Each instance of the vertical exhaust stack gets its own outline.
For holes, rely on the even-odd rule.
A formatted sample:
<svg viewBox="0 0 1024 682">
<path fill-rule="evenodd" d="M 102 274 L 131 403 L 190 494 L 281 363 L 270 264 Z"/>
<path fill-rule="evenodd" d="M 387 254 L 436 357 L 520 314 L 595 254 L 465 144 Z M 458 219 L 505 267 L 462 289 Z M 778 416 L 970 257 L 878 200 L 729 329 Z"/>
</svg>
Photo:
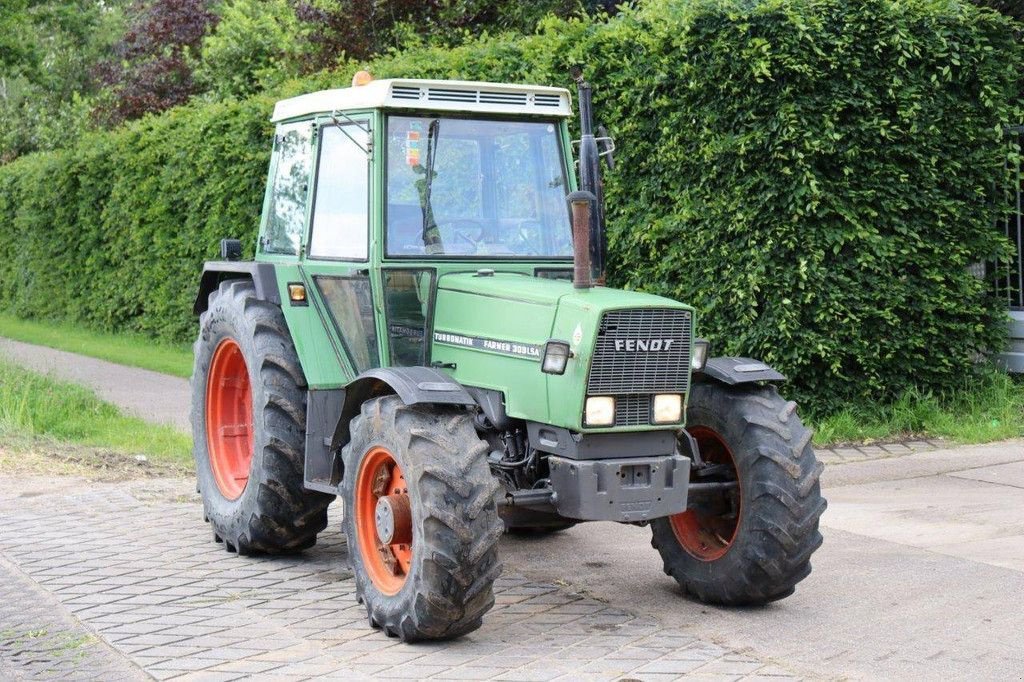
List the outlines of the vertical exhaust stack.
<svg viewBox="0 0 1024 682">
<path fill-rule="evenodd" d="M 593 287 L 591 251 L 592 208 L 596 202 L 596 196 L 588 191 L 581 190 L 570 193 L 566 198 L 571 206 L 574 256 L 574 287 L 578 289 L 585 289 Z"/>
<path fill-rule="evenodd" d="M 575 67 L 572 71 L 572 75 L 578 87 L 581 135 L 579 156 L 580 190 L 591 194 L 594 199 L 589 221 L 589 243 L 590 279 L 599 285 L 603 285 L 605 280 L 605 257 L 607 246 L 604 220 L 602 184 L 600 174 L 600 157 L 597 143 L 594 135 L 592 117 L 592 87 L 584 80 L 581 67 Z"/>
</svg>

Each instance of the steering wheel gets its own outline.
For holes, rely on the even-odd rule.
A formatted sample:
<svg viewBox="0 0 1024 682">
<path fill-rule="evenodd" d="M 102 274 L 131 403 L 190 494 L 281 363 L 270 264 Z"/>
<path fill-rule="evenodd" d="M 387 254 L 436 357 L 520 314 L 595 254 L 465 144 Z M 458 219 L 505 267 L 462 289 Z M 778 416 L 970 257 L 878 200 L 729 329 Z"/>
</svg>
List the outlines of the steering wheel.
<svg viewBox="0 0 1024 682">
<path fill-rule="evenodd" d="M 524 219 L 518 221 L 515 227 L 515 231 L 512 239 L 508 240 L 513 251 L 519 255 L 533 256 L 540 255 L 539 244 L 538 244 L 543 227 L 540 222 L 534 219 Z M 530 234 L 534 230 L 537 234 Z"/>
<path fill-rule="evenodd" d="M 474 219 L 462 218 L 452 218 L 436 222 L 437 228 L 441 234 L 443 239 L 446 233 L 450 232 L 451 236 L 467 243 L 476 251 L 483 237 L 484 230 L 484 226 L 482 221 Z M 465 227 L 460 228 L 460 225 Z"/>
</svg>

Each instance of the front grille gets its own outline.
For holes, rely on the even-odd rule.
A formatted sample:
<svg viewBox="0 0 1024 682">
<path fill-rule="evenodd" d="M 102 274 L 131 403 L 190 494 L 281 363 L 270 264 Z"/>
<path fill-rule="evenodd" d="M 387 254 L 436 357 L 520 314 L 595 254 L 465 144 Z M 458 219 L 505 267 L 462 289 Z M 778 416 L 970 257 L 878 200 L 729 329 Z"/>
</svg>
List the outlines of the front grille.
<svg viewBox="0 0 1024 682">
<path fill-rule="evenodd" d="M 606 312 L 600 324 L 588 381 L 587 395 L 616 395 L 616 426 L 649 425 L 651 396 L 658 393 L 685 393 L 688 389 L 692 326 L 692 317 L 690 311 L 671 309 L 632 309 Z"/>
<path fill-rule="evenodd" d="M 652 397 L 649 393 L 642 395 L 629 395 L 617 397 L 615 408 L 615 426 L 638 426 L 651 424 L 651 405 Z"/>
</svg>

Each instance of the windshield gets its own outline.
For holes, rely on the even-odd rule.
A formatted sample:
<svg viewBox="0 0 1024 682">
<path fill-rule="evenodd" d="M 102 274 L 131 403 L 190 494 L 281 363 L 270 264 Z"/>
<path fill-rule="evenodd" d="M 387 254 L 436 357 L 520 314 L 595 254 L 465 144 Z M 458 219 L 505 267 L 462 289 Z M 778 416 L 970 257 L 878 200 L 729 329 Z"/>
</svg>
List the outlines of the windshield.
<svg viewBox="0 0 1024 682">
<path fill-rule="evenodd" d="M 432 116 L 390 117 L 388 122 L 387 213 L 387 256 L 436 256 L 572 258 L 571 226 L 565 197 L 568 192 L 556 124 L 544 122 L 457 119 Z"/>
</svg>

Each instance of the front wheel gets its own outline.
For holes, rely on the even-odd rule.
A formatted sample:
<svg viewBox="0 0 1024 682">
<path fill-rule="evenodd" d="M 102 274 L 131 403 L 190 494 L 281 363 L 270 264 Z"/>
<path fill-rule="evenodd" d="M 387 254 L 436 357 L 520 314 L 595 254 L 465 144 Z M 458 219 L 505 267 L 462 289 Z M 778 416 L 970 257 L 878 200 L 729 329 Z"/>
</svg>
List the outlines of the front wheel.
<svg viewBox="0 0 1024 682">
<path fill-rule="evenodd" d="M 708 466 L 702 471 L 695 467 L 691 474 L 691 483 L 722 483 L 714 493 L 691 493 L 688 511 L 652 522 L 652 545 L 660 552 L 666 573 L 674 578 L 687 593 L 705 602 L 727 605 L 754 605 L 779 600 L 795 592 L 795 585 L 810 573 L 810 557 L 823 541 L 817 525 L 826 505 L 820 493 L 819 477 L 822 470 L 810 444 L 811 433 L 795 414 L 796 403 L 783 401 L 773 386 L 728 386 L 712 383 L 697 383 L 688 399 L 687 428 L 698 444 L 701 457 Z"/>
<path fill-rule="evenodd" d="M 343 520 L 358 602 L 366 604 L 369 624 L 405 641 L 452 638 L 479 628 L 483 614 L 494 605 L 493 583 L 501 571 L 496 548 L 503 531 L 494 500 L 498 487 L 486 461 L 487 445 L 477 436 L 470 413 L 457 408 L 404 404 L 398 396 L 390 395 L 366 401 L 350 425 L 351 440 L 343 449 L 344 471 L 342 494 L 346 509 Z"/>
</svg>

